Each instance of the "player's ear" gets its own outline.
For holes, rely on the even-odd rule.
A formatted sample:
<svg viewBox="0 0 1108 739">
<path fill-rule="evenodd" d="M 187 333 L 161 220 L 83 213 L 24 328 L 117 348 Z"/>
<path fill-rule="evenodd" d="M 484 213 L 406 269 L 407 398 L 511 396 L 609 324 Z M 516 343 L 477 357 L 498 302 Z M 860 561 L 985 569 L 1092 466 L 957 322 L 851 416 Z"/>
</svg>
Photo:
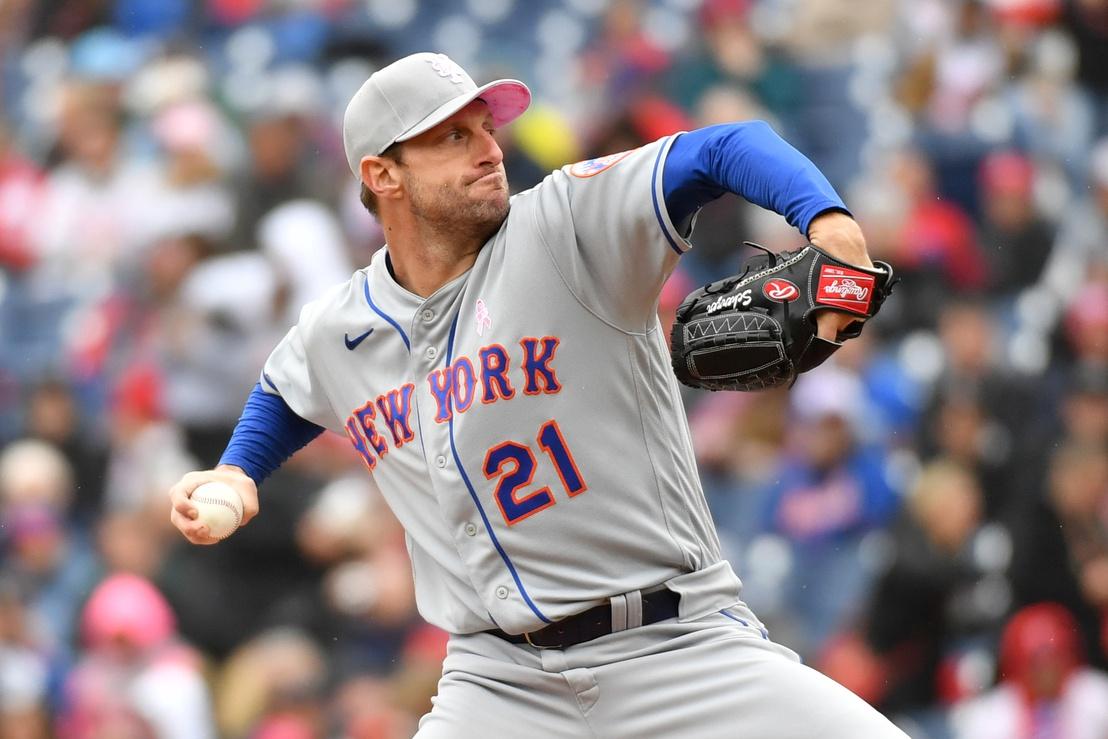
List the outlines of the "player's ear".
<svg viewBox="0 0 1108 739">
<path fill-rule="evenodd" d="M 363 184 L 379 199 L 389 199 L 398 197 L 402 190 L 402 181 L 400 175 L 398 162 L 391 158 L 378 156 L 365 156 L 360 163 L 360 177 Z"/>
</svg>

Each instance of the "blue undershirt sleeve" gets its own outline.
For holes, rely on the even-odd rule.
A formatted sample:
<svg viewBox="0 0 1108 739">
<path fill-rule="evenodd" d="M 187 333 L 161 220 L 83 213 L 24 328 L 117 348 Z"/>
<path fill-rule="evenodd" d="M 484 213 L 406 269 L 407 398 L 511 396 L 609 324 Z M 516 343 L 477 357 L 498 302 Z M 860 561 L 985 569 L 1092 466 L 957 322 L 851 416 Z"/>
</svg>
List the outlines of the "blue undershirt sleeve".
<svg viewBox="0 0 1108 739">
<path fill-rule="evenodd" d="M 295 452 L 321 434 L 324 428 L 302 418 L 292 411 L 280 396 L 266 393 L 258 383 L 249 395 L 240 418 L 219 463 L 241 467 L 258 485 Z"/>
<path fill-rule="evenodd" d="M 776 134 L 766 122 L 751 121 L 712 126 L 679 135 L 671 146 L 664 164 L 663 177 L 664 199 L 672 222 L 683 229 L 699 208 L 729 191 L 757 205 L 775 211 L 806 236 L 811 220 L 828 209 L 850 213 L 829 182 L 810 160 Z"/>
</svg>

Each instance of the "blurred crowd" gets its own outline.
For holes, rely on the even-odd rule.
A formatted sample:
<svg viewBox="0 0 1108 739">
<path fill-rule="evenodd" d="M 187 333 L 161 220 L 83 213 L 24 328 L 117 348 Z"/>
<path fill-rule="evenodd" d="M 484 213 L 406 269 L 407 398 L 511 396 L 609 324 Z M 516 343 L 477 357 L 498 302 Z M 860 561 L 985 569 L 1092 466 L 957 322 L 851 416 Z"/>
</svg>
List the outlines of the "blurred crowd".
<svg viewBox="0 0 1108 739">
<path fill-rule="evenodd" d="M 416 615 L 403 534 L 345 440 L 324 434 L 263 485 L 261 516 L 218 547 L 189 547 L 168 523 L 167 489 L 183 472 L 214 465 L 266 355 L 309 300 L 365 263 L 384 239 L 362 206 L 342 155 L 340 124 L 345 102 L 372 70 L 403 54 L 428 48 L 448 53 L 480 80 L 516 75 L 534 88 L 535 106 L 500 137 L 513 190 L 524 190 L 561 164 L 630 148 L 673 132 L 729 121 L 765 119 L 825 171 L 864 227 L 873 256 L 893 263 L 903 280 L 873 326 L 787 392 L 685 395 L 706 494 L 747 600 L 777 639 L 864 697 L 919 739 L 1108 736 L 1108 0 L 866 0 L 729 0 L 0 0 L 0 735 L 14 739 L 406 737 L 430 704 L 447 638 Z M 727 195 L 700 212 L 689 251 L 661 296 L 663 324 L 690 288 L 738 270 L 746 239 L 783 250 L 803 241 L 781 218 Z"/>
</svg>

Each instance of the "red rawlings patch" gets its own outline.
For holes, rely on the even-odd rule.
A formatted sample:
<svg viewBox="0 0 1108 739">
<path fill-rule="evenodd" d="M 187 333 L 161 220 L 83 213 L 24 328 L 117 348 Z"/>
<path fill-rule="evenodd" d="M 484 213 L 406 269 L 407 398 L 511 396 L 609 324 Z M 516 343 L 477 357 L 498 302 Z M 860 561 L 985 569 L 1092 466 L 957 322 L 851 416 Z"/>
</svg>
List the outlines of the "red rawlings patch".
<svg viewBox="0 0 1108 739">
<path fill-rule="evenodd" d="M 796 300 L 799 296 L 799 289 L 795 284 L 788 280 L 777 278 L 768 280 L 764 284 L 762 290 L 765 297 L 775 302 L 786 303 Z"/>
<path fill-rule="evenodd" d="M 863 272 L 824 264 L 821 268 L 815 300 L 817 304 L 829 306 L 861 315 L 867 315 L 872 297 L 875 280 L 874 276 Z"/>
</svg>

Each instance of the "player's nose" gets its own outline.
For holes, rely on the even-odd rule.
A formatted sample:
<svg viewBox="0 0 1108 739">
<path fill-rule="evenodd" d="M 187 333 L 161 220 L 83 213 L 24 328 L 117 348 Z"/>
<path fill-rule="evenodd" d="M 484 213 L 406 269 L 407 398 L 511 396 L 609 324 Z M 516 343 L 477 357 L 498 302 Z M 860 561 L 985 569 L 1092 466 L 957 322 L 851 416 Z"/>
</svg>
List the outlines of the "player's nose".
<svg viewBox="0 0 1108 739">
<path fill-rule="evenodd" d="M 476 140 L 478 143 L 478 152 L 480 159 L 479 164 L 481 167 L 498 166 L 503 160 L 503 153 L 493 134 L 483 128 Z"/>
</svg>

